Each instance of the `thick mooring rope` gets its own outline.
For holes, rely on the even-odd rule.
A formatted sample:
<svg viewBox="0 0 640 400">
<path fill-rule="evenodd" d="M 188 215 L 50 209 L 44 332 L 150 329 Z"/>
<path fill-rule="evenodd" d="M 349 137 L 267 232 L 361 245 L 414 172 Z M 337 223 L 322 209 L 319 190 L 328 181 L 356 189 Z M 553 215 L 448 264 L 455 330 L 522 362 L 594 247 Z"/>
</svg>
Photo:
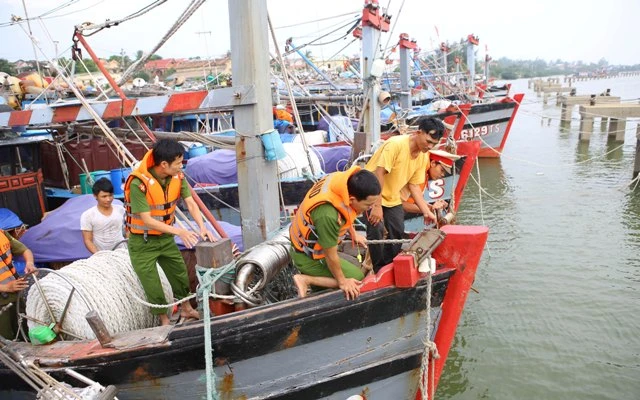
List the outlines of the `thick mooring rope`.
<svg viewBox="0 0 640 400">
<path fill-rule="evenodd" d="M 137 300 L 146 298 L 144 291 L 132 266 L 127 249 L 118 249 L 114 251 L 100 251 L 89 258 L 76 261 L 54 273 L 50 273 L 39 281 L 49 306 L 58 323 L 73 287 L 77 292 L 72 295 L 61 329 L 83 338 L 92 339 L 96 337 L 84 317 L 91 309 L 96 311 L 111 334 L 152 327 L 158 324 L 157 316 L 152 315 L 148 307 Z M 29 291 L 27 298 L 26 315 L 48 324 L 53 322 L 39 290 L 34 284 Z M 163 271 L 158 267 L 158 271 L 167 303 L 173 300 L 173 294 L 169 283 Z M 28 321 L 29 329 L 38 325 L 32 321 Z"/>
</svg>

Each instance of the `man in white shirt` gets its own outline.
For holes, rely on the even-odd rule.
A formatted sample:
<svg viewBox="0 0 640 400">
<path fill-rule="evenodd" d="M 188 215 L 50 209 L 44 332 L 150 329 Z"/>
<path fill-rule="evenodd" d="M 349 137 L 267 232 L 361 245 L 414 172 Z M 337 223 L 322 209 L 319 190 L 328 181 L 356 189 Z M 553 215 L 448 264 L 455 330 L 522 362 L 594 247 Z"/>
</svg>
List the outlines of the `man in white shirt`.
<svg viewBox="0 0 640 400">
<path fill-rule="evenodd" d="M 113 250 L 117 244 L 124 240 L 123 231 L 123 227 L 125 210 L 122 205 L 112 205 L 114 198 L 114 189 L 110 180 L 106 178 L 101 178 L 94 183 L 92 191 L 97 201 L 97 205 L 85 211 L 81 216 L 81 227 L 84 243 L 86 247 L 92 254 L 102 250 Z"/>
</svg>

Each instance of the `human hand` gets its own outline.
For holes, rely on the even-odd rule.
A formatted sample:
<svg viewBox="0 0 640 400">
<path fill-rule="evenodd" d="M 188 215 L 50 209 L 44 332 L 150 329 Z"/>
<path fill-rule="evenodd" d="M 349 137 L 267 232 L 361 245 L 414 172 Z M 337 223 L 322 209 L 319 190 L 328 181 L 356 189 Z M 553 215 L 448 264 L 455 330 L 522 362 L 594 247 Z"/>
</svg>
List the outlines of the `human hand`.
<svg viewBox="0 0 640 400">
<path fill-rule="evenodd" d="M 34 263 L 32 262 L 27 262 L 24 270 L 25 274 L 28 274 L 36 272 L 37 270 Z"/>
<path fill-rule="evenodd" d="M 355 233 L 354 241 L 358 246 L 365 247 L 367 246 L 367 241 L 366 237 L 358 233 Z"/>
<path fill-rule="evenodd" d="M 442 200 L 438 200 L 432 205 L 433 209 L 438 210 L 446 208 L 448 205 L 448 203 L 446 201 Z"/>
<path fill-rule="evenodd" d="M 205 228 L 202 228 L 200 231 L 200 238 L 204 240 L 210 240 L 211 242 L 215 242 L 218 240 L 217 237 L 214 236 L 212 232 L 211 232 Z"/>
<path fill-rule="evenodd" d="M 437 217 L 436 216 L 430 209 L 426 214 L 423 214 L 424 220 L 424 224 L 427 225 L 433 222 L 435 222 Z"/>
<path fill-rule="evenodd" d="M 352 300 L 358 297 L 360 293 L 360 288 L 362 284 L 361 281 L 357 280 L 353 278 L 346 278 L 338 282 L 340 289 L 344 292 L 347 299 Z"/>
<path fill-rule="evenodd" d="M 18 292 L 22 290 L 27 288 L 29 286 L 25 279 L 23 278 L 19 278 L 19 279 L 11 281 L 5 285 L 5 291 L 13 293 L 14 292 Z"/>
<path fill-rule="evenodd" d="M 379 223 L 383 219 L 383 215 L 382 206 L 380 205 L 374 205 L 370 211 L 368 217 L 369 222 L 373 225 L 375 225 Z"/>
<path fill-rule="evenodd" d="M 180 233 L 178 235 L 182 241 L 185 246 L 185 247 L 190 248 L 194 247 L 198 242 L 198 234 L 192 231 L 183 229 L 180 229 Z"/>
</svg>

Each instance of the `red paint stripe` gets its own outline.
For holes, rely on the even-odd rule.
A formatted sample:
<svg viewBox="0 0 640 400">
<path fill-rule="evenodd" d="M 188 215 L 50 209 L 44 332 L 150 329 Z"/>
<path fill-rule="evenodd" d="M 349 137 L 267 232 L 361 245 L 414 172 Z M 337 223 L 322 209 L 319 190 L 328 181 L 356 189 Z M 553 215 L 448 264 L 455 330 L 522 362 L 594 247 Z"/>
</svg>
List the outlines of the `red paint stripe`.
<svg viewBox="0 0 640 400">
<path fill-rule="evenodd" d="M 25 110 L 23 111 L 17 111 L 11 112 L 8 123 L 9 126 L 22 126 L 29 125 L 32 113 L 32 110 Z"/>
<path fill-rule="evenodd" d="M 123 102 L 122 112 L 122 116 L 131 116 L 137 104 L 137 100 L 135 99 L 124 99 Z"/>
<path fill-rule="evenodd" d="M 52 122 L 57 123 L 75 121 L 77 118 L 82 106 L 80 105 L 76 105 L 72 106 L 56 107 L 53 114 Z"/>
<path fill-rule="evenodd" d="M 120 118 L 121 114 L 122 106 L 122 101 L 113 101 L 108 103 L 103 113 L 102 118 L 105 119 L 109 119 Z"/>
<path fill-rule="evenodd" d="M 197 91 L 199 92 L 182 93 L 174 94 L 169 97 L 169 100 L 162 113 L 168 113 L 180 111 L 186 111 L 191 110 L 198 109 L 207 95 L 209 91 Z"/>
</svg>

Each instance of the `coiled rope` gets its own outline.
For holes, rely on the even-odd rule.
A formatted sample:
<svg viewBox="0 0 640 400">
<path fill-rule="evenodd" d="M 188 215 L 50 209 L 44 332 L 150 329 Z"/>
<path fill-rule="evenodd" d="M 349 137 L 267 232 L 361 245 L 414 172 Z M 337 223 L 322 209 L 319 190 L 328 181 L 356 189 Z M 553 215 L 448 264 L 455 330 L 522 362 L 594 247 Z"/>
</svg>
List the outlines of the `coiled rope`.
<svg viewBox="0 0 640 400">
<path fill-rule="evenodd" d="M 53 323 L 47 308 L 47 303 L 57 321 L 59 321 L 73 288 L 77 291 L 77 295 L 72 295 L 64 318 L 62 329 L 82 338 L 93 339 L 95 335 L 84 317 L 89 311 L 94 310 L 99 314 L 108 330 L 113 334 L 152 327 L 158 324 L 158 318 L 149 312 L 149 303 L 142 301 L 146 297 L 137 275 L 133 270 L 127 249 L 118 249 L 114 251 L 101 251 L 86 259 L 78 260 L 56 272 L 50 274 L 39 280 L 45 299 L 36 288 L 32 287 L 27 295 L 26 315 L 45 323 Z M 165 297 L 169 303 L 173 298 L 171 287 L 162 269 L 157 268 Z M 37 325 L 32 321 L 28 321 L 29 329 Z"/>
</svg>

